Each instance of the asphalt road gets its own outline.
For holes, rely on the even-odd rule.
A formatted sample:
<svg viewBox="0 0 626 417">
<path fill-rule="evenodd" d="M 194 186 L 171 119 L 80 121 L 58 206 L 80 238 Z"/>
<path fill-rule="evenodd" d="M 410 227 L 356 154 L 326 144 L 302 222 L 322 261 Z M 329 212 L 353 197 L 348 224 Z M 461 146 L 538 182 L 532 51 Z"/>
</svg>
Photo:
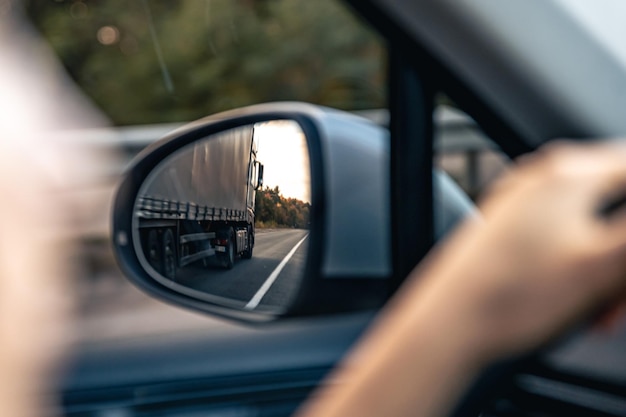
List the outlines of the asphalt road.
<svg viewBox="0 0 626 417">
<path fill-rule="evenodd" d="M 259 307 L 284 306 L 288 303 L 303 275 L 308 245 L 308 230 L 278 229 L 274 230 L 257 230 L 252 259 L 244 259 L 237 257 L 232 270 L 224 270 L 216 260 L 209 260 L 206 265 L 201 261 L 177 270 L 176 283 L 191 289 L 233 300 L 241 307 L 253 310 Z"/>
</svg>

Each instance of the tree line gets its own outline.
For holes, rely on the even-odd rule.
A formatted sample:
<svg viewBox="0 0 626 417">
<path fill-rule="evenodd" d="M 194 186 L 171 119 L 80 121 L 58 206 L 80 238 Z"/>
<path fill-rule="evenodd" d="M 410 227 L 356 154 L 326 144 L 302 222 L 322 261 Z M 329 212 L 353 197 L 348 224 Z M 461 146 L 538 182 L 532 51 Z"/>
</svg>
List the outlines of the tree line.
<svg viewBox="0 0 626 417">
<path fill-rule="evenodd" d="M 24 0 L 28 15 L 50 44 L 71 76 L 86 94 L 99 106 L 115 125 L 124 125 L 190 121 L 221 111 L 256 103 L 283 100 L 299 100 L 349 110 L 380 108 L 385 106 L 386 52 L 383 40 L 363 22 L 358 20 L 340 0 L 210 0 L 199 1 L 144 0 L 140 1 L 112 0 Z"/>
<path fill-rule="evenodd" d="M 287 198 L 281 195 L 278 186 L 271 188 L 267 186 L 256 191 L 256 227 L 263 228 L 288 228 L 309 229 L 310 204 L 294 198 Z"/>
</svg>

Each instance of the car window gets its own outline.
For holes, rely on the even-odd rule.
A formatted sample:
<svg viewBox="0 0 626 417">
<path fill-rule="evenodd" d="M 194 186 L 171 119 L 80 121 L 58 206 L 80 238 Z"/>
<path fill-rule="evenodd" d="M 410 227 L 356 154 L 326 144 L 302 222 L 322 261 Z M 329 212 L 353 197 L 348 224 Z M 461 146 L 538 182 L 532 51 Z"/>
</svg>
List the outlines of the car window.
<svg viewBox="0 0 626 417">
<path fill-rule="evenodd" d="M 70 133 L 76 139 L 117 153 L 118 158 L 103 169 L 100 180 L 81 191 L 97 212 L 89 229 L 81 232 L 84 252 L 88 267 L 78 283 L 81 307 L 80 341 L 86 342 L 179 331 L 196 331 L 201 328 L 230 325 L 171 307 L 153 300 L 130 285 L 118 270 L 110 249 L 109 224 L 111 200 L 119 176 L 132 157 L 144 147 L 179 125 L 220 111 L 263 102 L 289 100 L 303 101 L 351 111 L 364 111 L 365 115 L 379 115 L 386 107 L 386 49 L 381 38 L 338 0 L 282 0 L 248 1 L 244 0 L 162 1 L 29 0 L 24 2 L 27 14 L 37 31 L 42 34 L 74 82 L 105 116 L 112 126 Z"/>
<path fill-rule="evenodd" d="M 445 96 L 439 96 L 437 105 L 434 114 L 434 166 L 438 169 L 447 173 L 463 190 L 473 201 L 478 200 L 483 191 L 505 172 L 510 162 L 509 157 L 503 153 L 495 141 L 486 135 L 477 123 L 460 108 Z"/>
<path fill-rule="evenodd" d="M 506 172 L 511 160 L 500 149 L 494 141 L 485 134 L 477 123 L 444 95 L 438 97 L 438 102 L 434 114 L 434 201 L 435 237 L 440 238 L 451 230 L 464 218 L 478 213 L 475 204 L 494 181 Z"/>
</svg>

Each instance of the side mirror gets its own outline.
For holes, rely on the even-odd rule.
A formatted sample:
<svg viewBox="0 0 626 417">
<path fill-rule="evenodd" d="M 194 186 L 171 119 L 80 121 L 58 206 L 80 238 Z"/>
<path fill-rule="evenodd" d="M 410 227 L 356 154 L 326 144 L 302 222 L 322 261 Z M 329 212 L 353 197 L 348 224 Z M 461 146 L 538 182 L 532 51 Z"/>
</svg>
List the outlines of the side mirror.
<svg viewBox="0 0 626 417">
<path fill-rule="evenodd" d="M 156 298 L 181 306 L 227 317 L 251 321 L 267 321 L 283 316 L 320 314 L 380 307 L 388 298 L 388 282 L 392 272 L 389 197 L 389 140 L 387 130 L 352 114 L 303 103 L 273 103 L 243 108 L 202 119 L 178 130 L 143 151 L 134 162 L 122 182 L 115 200 L 113 225 L 114 247 L 119 264 L 132 282 Z"/>
</svg>

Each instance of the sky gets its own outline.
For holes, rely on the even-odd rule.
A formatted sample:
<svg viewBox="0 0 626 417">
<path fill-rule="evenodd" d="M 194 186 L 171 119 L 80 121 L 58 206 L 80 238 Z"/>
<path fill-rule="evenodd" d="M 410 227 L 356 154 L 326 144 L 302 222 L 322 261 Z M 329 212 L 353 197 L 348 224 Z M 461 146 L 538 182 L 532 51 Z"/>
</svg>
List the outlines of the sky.
<svg viewBox="0 0 626 417">
<path fill-rule="evenodd" d="M 280 120 L 255 124 L 255 136 L 258 141 L 258 149 L 257 158 L 264 166 L 264 186 L 272 188 L 278 186 L 283 196 L 289 198 L 293 198 L 310 203 L 311 188 L 310 183 L 310 166 L 306 138 L 296 121 Z"/>
</svg>

